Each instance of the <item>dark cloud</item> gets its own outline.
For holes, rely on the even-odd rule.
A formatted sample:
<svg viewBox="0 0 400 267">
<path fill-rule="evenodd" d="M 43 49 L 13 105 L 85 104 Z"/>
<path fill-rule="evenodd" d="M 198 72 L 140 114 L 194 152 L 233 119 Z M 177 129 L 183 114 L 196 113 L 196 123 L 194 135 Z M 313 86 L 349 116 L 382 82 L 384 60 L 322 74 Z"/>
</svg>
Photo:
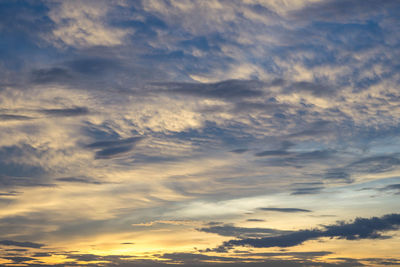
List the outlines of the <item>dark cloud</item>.
<svg viewBox="0 0 400 267">
<path fill-rule="evenodd" d="M 366 0 L 362 1 L 352 0 L 327 0 L 329 1 L 317 2 L 306 6 L 302 9 L 294 11 L 291 14 L 294 18 L 309 21 L 332 21 L 337 22 L 337 21 L 350 23 L 359 20 L 365 20 L 380 13 L 385 14 L 389 9 L 394 11 L 399 9 L 397 0 L 386 0 L 382 1 Z"/>
<path fill-rule="evenodd" d="M 99 57 L 94 57 L 90 58 L 79 58 L 75 60 L 65 63 L 71 70 L 81 74 L 88 75 L 103 75 L 107 73 L 121 70 L 122 66 L 120 61 L 116 59 L 107 58 Z"/>
<path fill-rule="evenodd" d="M 9 114 L 0 114 L 0 121 L 20 121 L 29 120 L 33 119 L 33 117 L 21 115 Z"/>
<path fill-rule="evenodd" d="M 86 147 L 93 149 L 97 149 L 98 150 L 95 155 L 96 159 L 106 159 L 115 157 L 130 151 L 133 149 L 136 143 L 143 139 L 142 137 L 131 137 L 131 138 L 112 140 L 98 141 L 88 145 Z"/>
<path fill-rule="evenodd" d="M 393 191 L 397 193 L 395 194 L 400 194 L 400 184 L 392 184 L 388 185 L 384 187 L 379 189 L 379 191 Z"/>
<path fill-rule="evenodd" d="M 133 144 L 138 142 L 143 138 L 141 137 L 133 137 L 129 138 L 116 140 L 112 140 L 98 141 L 87 145 L 87 147 L 92 148 L 102 148 L 117 147 L 125 145 Z"/>
<path fill-rule="evenodd" d="M 324 188 L 325 187 L 307 187 L 305 188 L 298 188 L 294 190 L 291 194 L 294 195 L 302 195 L 313 194 L 317 194 L 321 192 Z"/>
<path fill-rule="evenodd" d="M 259 208 L 259 210 L 268 211 L 282 212 L 287 213 L 305 212 L 311 212 L 311 210 L 295 208 Z"/>
<path fill-rule="evenodd" d="M 44 246 L 44 244 L 35 243 L 31 242 L 23 242 L 8 240 L 1 240 L 0 243 L 0 245 L 7 246 L 27 247 L 30 248 L 40 248 Z"/>
<path fill-rule="evenodd" d="M 299 245 L 306 241 L 325 237 L 345 239 L 349 240 L 370 239 L 378 239 L 389 238 L 389 237 L 380 235 L 382 232 L 399 229 L 400 225 L 400 214 L 389 214 L 381 217 L 363 218 L 357 218 L 352 222 L 347 223 L 345 222 L 339 222 L 333 225 L 327 225 L 322 229 L 300 230 L 287 234 L 261 238 L 250 238 L 226 241 L 222 246 L 224 247 L 241 246 L 247 245 L 254 247 L 289 247 Z"/>
<path fill-rule="evenodd" d="M 296 153 L 289 152 L 285 150 L 266 150 L 268 151 L 263 151 L 255 154 L 255 156 L 259 157 L 272 156 L 288 156 L 293 155 Z"/>
<path fill-rule="evenodd" d="M 305 129 L 300 131 L 298 131 L 289 135 L 289 137 L 301 138 L 308 137 L 312 137 L 327 136 L 331 135 L 334 131 L 335 130 L 335 126 L 332 122 L 324 120 L 320 120 L 306 125 Z"/>
<path fill-rule="evenodd" d="M 65 254 L 65 256 L 69 259 L 74 259 L 74 260 L 87 262 L 96 261 L 116 262 L 128 259 L 133 258 L 136 256 L 124 255 L 106 255 L 104 256 L 92 254 Z"/>
<path fill-rule="evenodd" d="M 33 254 L 32 257 L 51 257 L 53 254 L 52 253 L 44 252 L 37 252 Z"/>
<path fill-rule="evenodd" d="M 14 262 L 15 263 L 23 263 L 23 262 L 35 260 L 35 258 L 28 257 L 16 256 L 10 256 L 6 257 L 1 257 L 4 259 L 10 260 Z"/>
<path fill-rule="evenodd" d="M 351 182 L 351 176 L 346 169 L 347 168 L 335 168 L 327 170 L 323 177 L 324 179 L 333 180 L 341 180 L 349 182 Z"/>
<path fill-rule="evenodd" d="M 196 229 L 199 231 L 210 233 L 214 233 L 223 236 L 233 236 L 238 238 L 253 237 L 263 237 L 287 233 L 290 231 L 282 231 L 274 229 L 266 228 L 252 228 L 236 227 L 232 225 L 226 225 L 228 224 L 220 226 L 215 226 L 204 228 Z"/>
<path fill-rule="evenodd" d="M 130 151 L 135 147 L 132 145 L 125 145 L 127 146 L 122 146 L 106 148 L 96 152 L 95 154 L 95 158 L 98 159 L 109 159 L 111 158 L 120 156 L 120 155 Z"/>
<path fill-rule="evenodd" d="M 274 257 L 278 257 L 282 256 L 287 257 L 291 257 L 301 259 L 312 259 L 332 254 L 334 253 L 327 251 L 320 251 L 300 252 L 292 252 L 288 251 L 286 252 L 278 252 L 250 253 L 243 253 L 244 255 L 253 256 L 257 256 Z"/>
<path fill-rule="evenodd" d="M 234 150 L 229 151 L 236 154 L 242 154 L 248 151 L 248 149 L 236 149 Z"/>
<path fill-rule="evenodd" d="M 154 84 L 154 85 L 165 89 L 158 90 L 157 92 L 162 92 L 167 93 L 188 95 L 209 98 L 217 98 L 222 99 L 231 100 L 255 97 L 260 97 L 264 94 L 261 90 L 263 83 L 259 81 L 255 80 L 228 80 L 215 83 L 174 83 Z"/>
<path fill-rule="evenodd" d="M 69 71 L 67 69 L 59 67 L 52 67 L 54 68 L 50 68 L 33 70 L 31 74 L 31 78 L 33 83 L 42 84 L 50 83 L 54 82 L 59 83 L 65 83 L 71 80 L 73 77 Z"/>
<path fill-rule="evenodd" d="M 364 158 L 355 162 L 354 162 L 347 166 L 347 169 L 351 170 L 352 172 L 373 173 L 377 173 L 386 172 L 394 169 L 395 167 L 400 166 L 400 159 L 395 156 L 391 155 L 384 155 L 380 156 L 375 156 Z"/>
<path fill-rule="evenodd" d="M 57 181 L 73 183 L 78 183 L 95 184 L 102 184 L 102 182 L 96 181 L 89 178 L 85 178 L 71 177 L 61 177 L 63 178 L 58 178 L 56 179 Z"/>
<path fill-rule="evenodd" d="M 85 107 L 73 107 L 75 108 L 56 109 L 46 109 L 38 110 L 38 112 L 49 116 L 62 117 L 78 116 L 85 115 L 89 114 L 89 109 Z"/>
<path fill-rule="evenodd" d="M 0 147 L 0 167 L 1 171 L 0 176 L 0 184 L 3 188 L 19 186 L 50 186 L 50 185 L 46 176 L 46 170 L 42 166 L 29 163 L 29 158 L 40 158 L 43 154 L 43 152 L 27 144 L 19 144 L 21 145 L 6 146 Z"/>
<path fill-rule="evenodd" d="M 261 219 L 248 219 L 245 221 L 252 222 L 265 222 L 265 220 Z"/>
<path fill-rule="evenodd" d="M 327 96 L 331 95 L 336 92 L 333 88 L 325 85 L 312 82 L 307 82 L 304 81 L 300 82 L 296 82 L 291 84 L 286 90 L 288 92 L 308 92 L 316 96 Z"/>
</svg>

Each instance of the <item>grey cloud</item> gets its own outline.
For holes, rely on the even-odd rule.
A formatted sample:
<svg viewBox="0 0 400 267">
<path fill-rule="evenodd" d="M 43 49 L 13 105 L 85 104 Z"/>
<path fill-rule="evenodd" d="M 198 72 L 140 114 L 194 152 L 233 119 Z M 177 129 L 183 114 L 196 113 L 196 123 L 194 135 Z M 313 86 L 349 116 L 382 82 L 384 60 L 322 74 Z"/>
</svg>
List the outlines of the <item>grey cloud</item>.
<svg viewBox="0 0 400 267">
<path fill-rule="evenodd" d="M 102 184 L 102 182 L 101 182 L 86 178 L 70 177 L 61 177 L 63 178 L 58 178 L 56 179 L 57 181 L 73 183 L 78 183 L 95 184 Z"/>
<path fill-rule="evenodd" d="M 54 109 L 46 109 L 38 110 L 38 112 L 46 115 L 58 117 L 65 117 L 76 116 L 87 115 L 89 112 L 88 108 L 84 107 L 74 107 L 74 108 Z"/>
<path fill-rule="evenodd" d="M 115 157 L 127 152 L 131 151 L 134 147 L 136 143 L 143 139 L 142 137 L 132 137 L 130 138 L 114 140 L 108 140 L 95 142 L 86 146 L 89 148 L 94 149 L 98 149 L 95 154 L 95 158 L 98 159 L 107 159 Z"/>
<path fill-rule="evenodd" d="M 245 221 L 252 222 L 265 222 L 265 220 L 261 219 L 248 219 Z"/>
<path fill-rule="evenodd" d="M 60 83 L 64 83 L 70 81 L 73 77 L 69 71 L 67 69 L 59 67 L 55 67 L 51 68 L 32 70 L 31 76 L 32 82 L 39 84 L 43 84 L 55 82 Z"/>
<path fill-rule="evenodd" d="M 125 145 L 133 144 L 138 142 L 143 138 L 141 137 L 133 137 L 129 138 L 116 140 L 112 140 L 98 141 L 87 145 L 87 147 L 92 148 L 102 148 L 117 147 Z"/>
<path fill-rule="evenodd" d="M 327 170 L 327 171 L 324 176 L 325 179 L 342 180 L 350 180 L 351 177 L 347 170 L 344 168 L 333 168 L 335 169 L 331 169 Z"/>
<path fill-rule="evenodd" d="M 83 74 L 88 75 L 104 75 L 104 73 L 111 71 L 116 71 L 121 70 L 122 66 L 120 61 L 116 59 L 97 57 L 93 57 L 91 58 L 80 58 L 66 63 L 66 65 L 70 67 L 73 71 Z"/>
<path fill-rule="evenodd" d="M 266 228 L 252 228 L 236 227 L 232 225 L 226 225 L 228 224 L 220 226 L 215 226 L 204 228 L 200 228 L 196 230 L 209 233 L 214 233 L 223 236 L 231 236 L 239 238 L 252 237 L 262 237 L 275 235 L 287 233 L 291 232 L 289 231 L 282 231 L 274 229 Z"/>
<path fill-rule="evenodd" d="M 400 184 L 391 184 L 384 187 L 380 188 L 379 188 L 376 190 L 383 192 L 393 193 L 397 195 L 400 195 Z"/>
<path fill-rule="evenodd" d="M 338 238 L 350 240 L 369 239 L 376 239 L 389 238 L 381 235 L 381 232 L 396 230 L 400 227 L 400 214 L 389 214 L 381 217 L 363 218 L 357 218 L 352 222 L 347 223 L 345 222 L 338 222 L 337 224 L 327 225 L 322 229 L 300 230 L 287 234 L 270 237 L 260 238 L 250 238 L 226 241 L 221 247 L 243 246 L 247 245 L 255 247 L 290 247 L 302 244 L 303 242 L 324 237 Z"/>
<path fill-rule="evenodd" d="M 236 154 L 242 154 L 248 151 L 248 149 L 236 149 L 234 150 L 229 151 Z"/>
<path fill-rule="evenodd" d="M 273 156 L 286 156 L 295 155 L 293 154 L 295 153 L 284 150 L 266 150 L 268 151 L 263 151 L 255 154 L 256 157 Z"/>
<path fill-rule="evenodd" d="M 317 194 L 321 192 L 324 188 L 325 187 L 307 187 L 305 188 L 298 188 L 294 190 L 291 194 L 292 195 L 302 195 L 313 194 Z"/>
<path fill-rule="evenodd" d="M 27 261 L 31 261 L 36 259 L 35 258 L 19 256 L 9 256 L 5 257 L 1 257 L 4 259 L 10 260 L 14 262 L 15 263 L 23 263 Z"/>
<path fill-rule="evenodd" d="M 388 185 L 381 189 L 384 190 L 400 190 L 400 184 L 390 184 L 392 185 Z"/>
<path fill-rule="evenodd" d="M 311 212 L 311 210 L 296 208 L 270 208 L 264 207 L 266 208 L 259 208 L 259 210 L 268 211 L 282 212 L 286 213 L 290 213 L 305 212 Z"/>
<path fill-rule="evenodd" d="M 324 120 L 320 120 L 307 125 L 306 124 L 307 128 L 306 129 L 290 134 L 289 137 L 294 137 L 296 138 L 322 136 L 329 136 L 333 131 L 335 129 L 333 123 L 329 121 Z"/>
<path fill-rule="evenodd" d="M 0 147 L 0 167 L 1 171 L 0 178 L 0 185 L 4 187 L 27 186 L 49 186 L 48 180 L 46 177 L 46 170 L 42 166 L 26 163 L 27 159 L 41 157 L 43 152 L 27 144 L 19 144 L 21 145 L 6 146 Z"/>
<path fill-rule="evenodd" d="M 44 244 L 35 243 L 31 242 L 22 242 L 10 240 L 1 240 L 0 243 L 0 245 L 7 246 L 27 247 L 30 248 L 40 248 L 44 246 Z"/>
<path fill-rule="evenodd" d="M 135 147 L 132 145 L 126 145 L 128 146 L 123 146 L 107 148 L 101 150 L 96 152 L 95 154 L 95 158 L 98 159 L 109 159 L 111 158 L 120 156 L 120 155 L 130 151 Z"/>
<path fill-rule="evenodd" d="M 286 90 L 288 92 L 309 92 L 314 95 L 317 96 L 327 96 L 331 95 L 336 92 L 335 91 L 332 87 L 321 84 L 320 84 L 313 82 L 307 82 L 304 81 L 300 82 L 296 82 L 291 84 Z"/>
<path fill-rule="evenodd" d="M 329 1 L 318 2 L 307 6 L 302 9 L 294 11 L 290 14 L 294 18 L 309 21 L 310 19 L 324 21 L 335 21 L 348 22 L 360 20 L 364 20 L 372 15 L 375 15 L 381 12 L 385 13 L 389 10 L 394 10 L 398 9 L 398 2 L 395 0 L 386 0 L 382 1 L 366 0 L 362 1 L 354 0 L 327 0 Z"/>
<path fill-rule="evenodd" d="M 255 80 L 228 80 L 215 83 L 166 83 L 152 84 L 159 87 L 166 88 L 156 91 L 158 92 L 188 95 L 209 98 L 217 98 L 222 99 L 231 100 L 255 97 L 259 97 L 263 95 L 261 88 L 264 84 L 262 82 Z"/>
<path fill-rule="evenodd" d="M 280 256 L 297 258 L 300 259 L 311 259 L 333 254 L 332 252 L 326 251 L 320 251 L 300 252 L 292 252 L 288 251 L 286 252 L 267 252 L 261 253 L 244 253 L 245 255 L 252 256 L 256 256 L 275 257 L 280 257 Z"/>
<path fill-rule="evenodd" d="M 380 156 L 374 156 L 365 158 L 352 163 L 346 167 L 353 172 L 372 173 L 378 173 L 385 172 L 389 171 L 398 166 L 400 166 L 400 158 L 399 160 L 396 156 L 388 155 L 384 155 Z"/>
<path fill-rule="evenodd" d="M 0 121 L 20 121 L 29 120 L 33 119 L 33 117 L 21 115 L 9 114 L 0 114 Z"/>
</svg>

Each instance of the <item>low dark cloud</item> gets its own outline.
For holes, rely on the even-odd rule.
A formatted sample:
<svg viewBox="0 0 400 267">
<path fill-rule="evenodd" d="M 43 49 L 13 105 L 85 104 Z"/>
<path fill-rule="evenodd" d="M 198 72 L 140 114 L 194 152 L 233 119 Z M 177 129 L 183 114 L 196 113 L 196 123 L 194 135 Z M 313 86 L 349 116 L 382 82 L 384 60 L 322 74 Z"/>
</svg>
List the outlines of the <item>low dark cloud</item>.
<svg viewBox="0 0 400 267">
<path fill-rule="evenodd" d="M 313 82 L 309 82 L 301 81 L 302 82 L 297 82 L 293 83 L 288 87 L 286 89 L 287 92 L 308 92 L 316 96 L 328 96 L 334 94 L 335 92 L 334 88 L 331 87 L 326 85 Z"/>
<path fill-rule="evenodd" d="M 392 184 L 388 185 L 382 188 L 378 189 L 380 191 L 386 191 L 393 192 L 397 195 L 400 195 L 400 184 Z"/>
<path fill-rule="evenodd" d="M 1 257 L 4 259 L 10 260 L 14 262 L 12 263 L 23 263 L 27 261 L 31 261 L 36 259 L 34 258 L 29 257 L 15 256 L 8 256 L 6 257 Z"/>
<path fill-rule="evenodd" d="M 245 221 L 252 222 L 265 222 L 265 220 L 261 219 L 248 219 Z"/>
<path fill-rule="evenodd" d="M 321 192 L 324 188 L 325 187 L 307 187 L 305 188 L 298 188 L 294 190 L 291 194 L 292 195 L 302 195 L 313 194 L 317 194 Z"/>
<path fill-rule="evenodd" d="M 53 109 L 44 109 L 38 110 L 38 112 L 49 116 L 59 117 L 63 117 L 78 116 L 85 115 L 89 114 L 89 109 L 85 107 L 75 107 L 73 108 Z"/>
<path fill-rule="evenodd" d="M 262 247 L 290 247 L 302 244 L 303 242 L 324 237 L 336 238 L 349 240 L 372 239 L 382 239 L 389 238 L 388 236 L 384 236 L 380 233 L 399 229 L 400 225 L 400 214 L 389 214 L 381 217 L 363 218 L 357 218 L 352 222 L 347 223 L 342 221 L 336 224 L 323 226 L 323 229 L 300 230 L 287 234 L 261 238 L 250 238 L 226 241 L 221 247 L 243 246 Z"/>
<path fill-rule="evenodd" d="M 263 93 L 261 90 L 263 83 L 259 81 L 255 80 L 228 80 L 215 83 L 175 83 L 153 84 L 155 86 L 163 88 L 157 91 L 158 92 L 188 95 L 207 98 L 215 98 L 229 100 L 240 100 L 244 98 L 259 97 L 263 95 Z"/>
<path fill-rule="evenodd" d="M 238 238 L 251 237 L 260 237 L 289 233 L 289 231 L 282 231 L 274 229 L 266 228 L 256 228 L 234 227 L 236 226 L 226 224 L 226 225 L 219 226 L 215 226 L 196 229 L 199 231 L 210 233 L 214 233 L 223 236 L 233 236 Z"/>
<path fill-rule="evenodd" d="M 22 121 L 29 120 L 33 119 L 33 117 L 21 115 L 9 114 L 0 114 L 0 121 Z"/>
<path fill-rule="evenodd" d="M 58 181 L 72 183 L 77 183 L 94 184 L 102 184 L 102 182 L 96 181 L 88 178 L 70 177 L 64 177 L 60 178 L 55 179 Z"/>
<path fill-rule="evenodd" d="M 236 149 L 234 150 L 229 151 L 236 154 L 242 154 L 248 151 L 248 149 Z"/>
<path fill-rule="evenodd" d="M 68 82 L 72 77 L 71 73 L 66 69 L 64 68 L 58 67 L 54 67 L 52 68 L 48 68 L 33 70 L 31 74 L 31 78 L 33 83 L 39 84 L 54 83 L 52 82 L 63 83 Z"/>
<path fill-rule="evenodd" d="M 139 142 L 142 138 L 143 137 L 130 137 L 132 138 L 120 139 L 116 140 L 112 140 L 98 141 L 87 145 L 87 147 L 92 148 L 102 148 L 117 147 L 132 144 Z"/>
<path fill-rule="evenodd" d="M 110 140 L 98 141 L 90 144 L 86 146 L 87 148 L 96 149 L 95 158 L 98 159 L 107 159 L 119 156 L 127 152 L 131 151 L 134 147 L 136 143 L 137 143 L 144 138 L 141 137 L 132 137 L 130 138 L 114 140 Z"/>
<path fill-rule="evenodd" d="M 275 156 L 290 156 L 295 154 L 296 153 L 289 152 L 285 150 L 266 150 L 268 151 L 263 151 L 255 154 L 256 157 Z"/>
<path fill-rule="evenodd" d="M 280 212 L 289 213 L 306 212 L 312 212 L 311 210 L 296 208 L 259 208 L 259 210 L 266 211 L 271 211 Z"/>
<path fill-rule="evenodd" d="M 20 144 L 18 145 L 0 147 L 0 167 L 1 171 L 0 176 L 0 185 L 4 188 L 22 186 L 26 186 L 30 187 L 35 186 L 49 186 L 51 185 L 46 177 L 46 170 L 38 164 L 30 163 L 28 159 L 33 158 L 40 158 L 44 152 L 27 144 Z"/>
<path fill-rule="evenodd" d="M 27 247 L 30 248 L 40 248 L 44 246 L 44 244 L 35 243 L 31 242 L 23 242 L 8 240 L 1 240 L 0 243 L 0 245 L 7 246 Z"/>
<path fill-rule="evenodd" d="M 329 1 L 317 2 L 306 6 L 302 9 L 296 10 L 291 13 L 294 18 L 298 20 L 310 21 L 310 19 L 321 21 L 331 21 L 335 22 L 339 21 L 344 22 L 353 22 L 359 20 L 364 20 L 369 17 L 381 13 L 385 13 L 389 10 L 398 10 L 398 2 L 395 0 L 386 0 L 382 1 L 366 0 L 362 1 L 354 0 L 327 0 Z"/>
<path fill-rule="evenodd" d="M 351 170 L 352 172 L 373 173 L 380 173 L 390 171 L 394 169 L 395 167 L 400 166 L 400 159 L 394 155 L 377 155 L 379 156 L 375 156 L 364 158 L 360 160 L 354 162 L 347 166 L 347 169 Z"/>
<path fill-rule="evenodd" d="M 324 179 L 333 180 L 339 180 L 351 182 L 351 176 L 346 168 L 335 168 L 331 169 L 328 169 L 324 175 L 323 176 Z"/>
</svg>

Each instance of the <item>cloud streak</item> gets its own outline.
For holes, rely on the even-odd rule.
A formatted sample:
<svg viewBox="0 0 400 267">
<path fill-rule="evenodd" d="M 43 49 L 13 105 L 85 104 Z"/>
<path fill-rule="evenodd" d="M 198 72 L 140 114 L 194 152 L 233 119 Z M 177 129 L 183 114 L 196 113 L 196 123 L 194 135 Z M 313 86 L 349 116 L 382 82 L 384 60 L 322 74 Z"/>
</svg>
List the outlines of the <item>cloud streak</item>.
<svg viewBox="0 0 400 267">
<path fill-rule="evenodd" d="M 381 217 L 363 218 L 357 218 L 352 222 L 340 222 L 337 224 L 327 225 L 322 229 L 300 230 L 288 234 L 273 236 L 275 237 L 255 238 L 248 238 L 237 240 L 231 240 L 223 243 L 223 247 L 240 246 L 249 246 L 262 248 L 273 247 L 290 247 L 299 245 L 309 240 L 313 240 L 324 237 L 339 238 L 350 240 L 371 239 L 377 239 L 388 238 L 380 233 L 398 229 L 400 226 L 400 214 L 389 214 Z"/>
</svg>

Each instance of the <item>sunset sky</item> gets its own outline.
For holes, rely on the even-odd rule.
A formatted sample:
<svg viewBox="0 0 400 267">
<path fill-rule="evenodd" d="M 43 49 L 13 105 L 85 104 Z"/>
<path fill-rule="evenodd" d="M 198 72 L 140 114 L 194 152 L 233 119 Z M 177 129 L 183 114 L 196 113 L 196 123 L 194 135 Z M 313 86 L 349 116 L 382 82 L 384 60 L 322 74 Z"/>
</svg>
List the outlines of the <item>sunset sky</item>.
<svg viewBox="0 0 400 267">
<path fill-rule="evenodd" d="M 56 0 L 0 0 L 0 266 L 110 266 L 167 267 L 212 266 L 223 267 L 302 266 L 400 266 L 400 0 Z"/>
</svg>

